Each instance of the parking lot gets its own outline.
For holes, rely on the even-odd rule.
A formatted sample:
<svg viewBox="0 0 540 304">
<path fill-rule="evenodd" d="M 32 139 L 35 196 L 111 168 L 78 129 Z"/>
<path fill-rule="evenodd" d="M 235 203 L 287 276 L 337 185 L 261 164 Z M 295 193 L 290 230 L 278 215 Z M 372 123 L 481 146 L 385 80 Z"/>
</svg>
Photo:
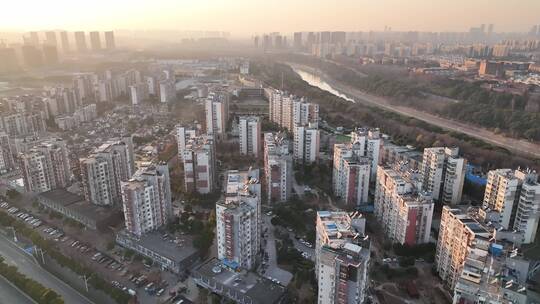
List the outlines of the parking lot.
<svg viewBox="0 0 540 304">
<path fill-rule="evenodd" d="M 55 242 L 57 247 L 64 255 L 76 258 L 81 263 L 93 269 L 117 288 L 137 297 L 143 303 L 161 303 L 174 298 L 178 290 L 177 286 L 179 281 L 177 276 L 168 272 L 162 271 L 154 266 L 146 265 L 134 259 L 124 259 L 123 250 L 116 248 L 110 251 L 100 250 L 74 233 L 69 233 L 50 222 L 45 215 L 37 215 L 3 201 L 0 201 L 0 208 L 4 209 L 7 213 L 30 226 L 44 238 Z M 13 231 L 15 238 L 17 232 Z"/>
</svg>

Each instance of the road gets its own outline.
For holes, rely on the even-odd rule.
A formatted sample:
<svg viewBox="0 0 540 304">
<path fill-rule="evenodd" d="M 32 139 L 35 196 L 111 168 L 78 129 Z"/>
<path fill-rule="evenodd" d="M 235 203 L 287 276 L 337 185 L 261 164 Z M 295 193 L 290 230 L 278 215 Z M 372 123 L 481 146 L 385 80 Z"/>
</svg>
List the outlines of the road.
<svg viewBox="0 0 540 304">
<path fill-rule="evenodd" d="M 34 301 L 25 294 L 20 291 L 3 277 L 0 276 L 0 304 L 8 304 L 12 303 L 23 304 L 36 304 L 36 302 Z"/>
<path fill-rule="evenodd" d="M 274 231 L 274 226 L 270 223 L 271 217 L 264 215 L 263 218 L 263 231 L 267 228 L 267 241 L 265 251 L 269 257 L 268 264 L 268 268 L 263 276 L 277 279 L 283 286 L 287 286 L 294 276 L 289 272 L 282 269 L 278 267 L 277 262 L 277 254 L 275 242 Z"/>
<path fill-rule="evenodd" d="M 46 287 L 50 288 L 62 296 L 65 303 L 92 304 L 94 303 L 92 302 L 74 289 L 38 265 L 31 256 L 25 253 L 9 239 L 0 232 L 0 255 L 4 257 L 6 263 L 16 266 L 20 272 L 37 281 Z M 14 304 L 19 302 L 10 302 Z"/>
<path fill-rule="evenodd" d="M 314 74 L 329 84 L 336 90 L 352 98 L 358 103 L 377 107 L 406 116 L 415 118 L 447 130 L 463 133 L 472 137 L 506 149 L 515 153 L 531 157 L 540 158 L 540 144 L 524 140 L 506 137 L 488 130 L 461 122 L 444 118 L 425 112 L 402 106 L 391 104 L 389 100 L 385 98 L 365 93 L 342 82 L 337 81 L 311 67 L 290 63 L 286 63 L 296 70 L 300 70 L 309 73 Z"/>
</svg>

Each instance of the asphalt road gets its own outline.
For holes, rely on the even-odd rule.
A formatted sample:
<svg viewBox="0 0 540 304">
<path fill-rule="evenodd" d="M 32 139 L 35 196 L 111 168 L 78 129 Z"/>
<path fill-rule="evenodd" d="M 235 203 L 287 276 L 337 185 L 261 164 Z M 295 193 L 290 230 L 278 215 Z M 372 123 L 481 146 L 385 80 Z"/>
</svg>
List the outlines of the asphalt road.
<svg viewBox="0 0 540 304">
<path fill-rule="evenodd" d="M 11 304 L 15 303 L 20 304 L 34 304 L 36 303 L 25 294 L 20 291 L 15 287 L 8 282 L 5 278 L 0 276 L 0 304 Z"/>
<path fill-rule="evenodd" d="M 0 254 L 8 264 L 16 266 L 20 272 L 37 281 L 43 285 L 53 290 L 62 296 L 65 303 L 90 304 L 94 304 L 81 294 L 71 287 L 44 269 L 35 262 L 31 256 L 25 253 L 10 240 L 0 233 Z M 18 302 L 8 302 L 11 303 L 20 303 Z"/>
<path fill-rule="evenodd" d="M 273 278 L 278 280 L 282 285 L 287 286 L 294 276 L 289 272 L 282 269 L 278 267 L 277 262 L 277 254 L 276 250 L 275 239 L 273 230 L 274 228 L 270 221 L 271 217 L 263 215 L 263 231 L 266 227 L 268 230 L 268 235 L 267 242 L 265 250 L 268 254 L 269 258 L 268 264 L 268 268 L 263 276 Z"/>
<path fill-rule="evenodd" d="M 540 158 L 540 144 L 524 140 L 507 137 L 500 135 L 488 130 L 461 122 L 444 118 L 408 107 L 394 105 L 384 98 L 365 93 L 341 82 L 335 80 L 326 75 L 316 72 L 313 68 L 302 65 L 287 63 L 294 69 L 301 70 L 308 73 L 314 74 L 329 84 L 334 89 L 341 93 L 353 98 L 356 102 L 371 106 L 374 106 L 406 116 L 415 118 L 444 129 L 462 133 L 489 143 L 506 149 L 515 153 L 531 157 Z"/>
</svg>

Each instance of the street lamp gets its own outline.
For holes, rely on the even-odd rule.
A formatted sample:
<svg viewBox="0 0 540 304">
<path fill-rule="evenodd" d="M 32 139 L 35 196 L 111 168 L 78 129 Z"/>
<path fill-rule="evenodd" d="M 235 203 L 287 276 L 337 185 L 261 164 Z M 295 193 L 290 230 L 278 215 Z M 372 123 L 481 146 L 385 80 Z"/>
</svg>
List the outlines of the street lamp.
<svg viewBox="0 0 540 304">
<path fill-rule="evenodd" d="M 13 231 L 13 238 L 14 242 L 18 242 L 18 240 L 15 232 L 15 228 L 13 226 L 9 226 L 11 227 L 7 227 Z"/>
</svg>

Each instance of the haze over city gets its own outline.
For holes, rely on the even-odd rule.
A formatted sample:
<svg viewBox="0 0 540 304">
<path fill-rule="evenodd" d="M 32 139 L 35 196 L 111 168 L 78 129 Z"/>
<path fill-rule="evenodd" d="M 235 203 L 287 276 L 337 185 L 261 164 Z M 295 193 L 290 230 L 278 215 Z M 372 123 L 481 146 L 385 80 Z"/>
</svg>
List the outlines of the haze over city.
<svg viewBox="0 0 540 304">
<path fill-rule="evenodd" d="M 94 0 L 16 1 L 0 1 L 0 304 L 540 304 L 540 0 L 272 0 Z"/>
<path fill-rule="evenodd" d="M 246 36 L 258 32 L 285 32 L 315 30 L 336 30 L 357 31 L 382 30 L 386 25 L 395 30 L 442 31 L 465 31 L 472 25 L 482 23 L 497 24 L 496 31 L 515 32 L 527 31 L 530 24 L 539 23 L 540 2 L 535 0 L 506 1 L 502 0 L 479 0 L 475 1 L 461 0 L 448 1 L 412 0 L 408 1 L 396 0 L 369 1 L 361 0 L 304 0 L 286 1 L 242 0 L 238 1 L 220 0 L 158 0 L 154 1 L 138 0 L 133 1 L 123 0 L 112 1 L 98 0 L 90 2 L 64 0 L 50 1 L 29 0 L 31 1 L 4 1 L 0 15 L 0 30 L 47 30 L 60 29 L 71 30 L 90 29 L 94 30 L 117 29 L 141 30 L 148 29 L 177 30 L 215 30 L 231 32 L 235 36 Z M 508 16 L 508 10 L 516 12 L 515 17 Z"/>
</svg>

